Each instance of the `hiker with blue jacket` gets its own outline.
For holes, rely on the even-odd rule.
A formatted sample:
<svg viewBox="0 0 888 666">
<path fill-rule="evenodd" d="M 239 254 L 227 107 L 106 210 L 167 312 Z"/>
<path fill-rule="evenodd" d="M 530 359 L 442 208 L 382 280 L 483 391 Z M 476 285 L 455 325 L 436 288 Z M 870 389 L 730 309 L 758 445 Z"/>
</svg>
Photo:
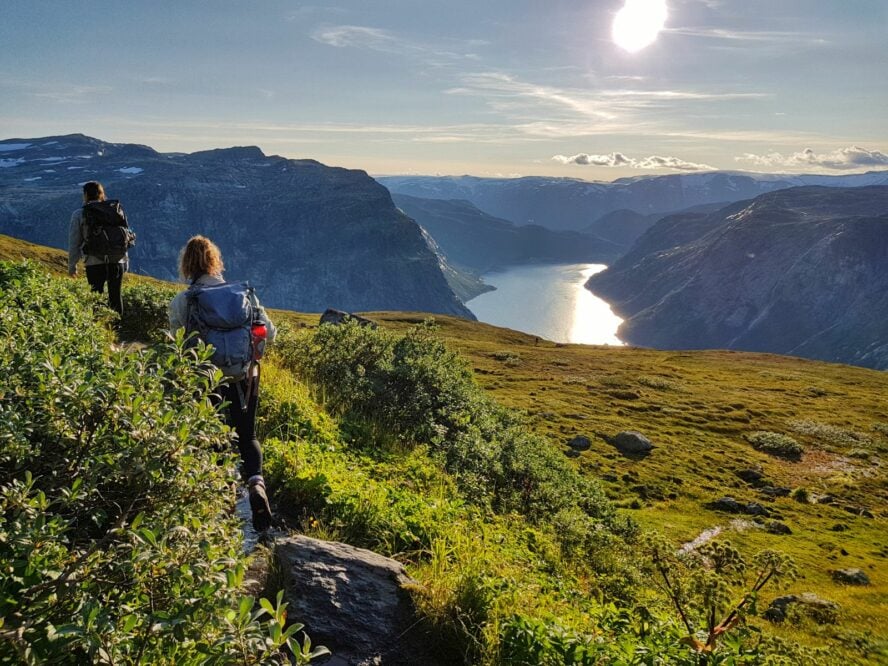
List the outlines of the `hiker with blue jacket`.
<svg viewBox="0 0 888 666">
<path fill-rule="evenodd" d="M 225 379 L 215 400 L 227 402 L 226 421 L 235 432 L 242 463 L 242 471 L 248 490 L 254 528 L 260 532 L 270 528 L 272 516 L 262 473 L 262 453 L 255 426 L 259 392 L 259 361 L 267 344 L 272 343 L 277 332 L 251 287 L 245 284 L 226 282 L 223 277 L 224 266 L 220 250 L 212 241 L 202 236 L 194 236 L 187 243 L 181 254 L 179 271 L 182 278 L 190 283 L 190 287 L 176 295 L 170 304 L 169 315 L 171 331 L 184 327 L 187 334 L 196 333 L 200 339 L 214 347 L 212 362 L 222 370 Z"/>
<path fill-rule="evenodd" d="M 93 292 L 102 293 L 107 285 L 109 307 L 122 315 L 123 309 L 121 290 L 123 277 L 128 268 L 128 257 L 127 250 L 135 244 L 135 236 L 129 228 L 125 213 L 117 200 L 107 200 L 102 184 L 96 181 L 85 182 L 82 189 L 84 205 L 73 213 L 69 224 L 68 261 L 68 272 L 71 277 L 77 277 L 77 263 L 84 257 L 87 280 Z"/>
</svg>

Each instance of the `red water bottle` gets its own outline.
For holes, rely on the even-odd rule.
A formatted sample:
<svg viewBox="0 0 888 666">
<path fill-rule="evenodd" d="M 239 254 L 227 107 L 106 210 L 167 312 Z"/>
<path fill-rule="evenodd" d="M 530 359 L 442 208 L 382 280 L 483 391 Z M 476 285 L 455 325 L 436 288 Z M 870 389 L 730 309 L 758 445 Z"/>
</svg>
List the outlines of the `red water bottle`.
<svg viewBox="0 0 888 666">
<path fill-rule="evenodd" d="M 265 323 L 259 321 L 253 323 L 251 329 L 251 333 L 253 345 L 253 351 L 254 361 L 258 361 L 260 358 L 264 349 L 264 343 L 267 338 L 267 327 Z"/>
</svg>

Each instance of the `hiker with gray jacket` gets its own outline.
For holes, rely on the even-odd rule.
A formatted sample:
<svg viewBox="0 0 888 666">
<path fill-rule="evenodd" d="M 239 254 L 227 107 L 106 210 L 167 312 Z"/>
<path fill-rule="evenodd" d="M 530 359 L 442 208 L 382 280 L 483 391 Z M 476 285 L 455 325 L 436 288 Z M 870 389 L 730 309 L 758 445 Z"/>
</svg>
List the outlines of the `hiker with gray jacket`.
<svg viewBox="0 0 888 666">
<path fill-rule="evenodd" d="M 274 341 L 276 330 L 252 288 L 242 283 L 226 282 L 223 277 L 224 266 L 219 248 L 206 237 L 196 236 L 189 240 L 181 254 L 179 271 L 182 278 L 190 283 L 190 287 L 173 297 L 169 310 L 170 327 L 173 332 L 183 327 L 187 334 L 194 334 L 215 349 L 211 361 L 222 370 L 225 379 L 220 388 L 220 394 L 212 397 L 216 405 L 227 402 L 226 422 L 236 433 L 238 447 L 242 462 L 242 473 L 247 485 L 254 528 L 260 532 L 270 528 L 272 516 L 262 473 L 262 450 L 256 435 L 256 416 L 259 395 L 260 359 L 267 345 Z"/>
<path fill-rule="evenodd" d="M 71 277 L 77 277 L 77 263 L 84 258 L 86 277 L 93 292 L 102 293 L 107 282 L 108 306 L 122 315 L 123 309 L 121 290 L 123 277 L 128 268 L 128 257 L 127 250 L 135 244 L 135 236 L 129 228 L 125 213 L 117 200 L 107 200 L 102 183 L 91 181 L 84 184 L 82 189 L 84 205 L 73 213 L 69 224 L 68 245 L 68 272 Z"/>
</svg>

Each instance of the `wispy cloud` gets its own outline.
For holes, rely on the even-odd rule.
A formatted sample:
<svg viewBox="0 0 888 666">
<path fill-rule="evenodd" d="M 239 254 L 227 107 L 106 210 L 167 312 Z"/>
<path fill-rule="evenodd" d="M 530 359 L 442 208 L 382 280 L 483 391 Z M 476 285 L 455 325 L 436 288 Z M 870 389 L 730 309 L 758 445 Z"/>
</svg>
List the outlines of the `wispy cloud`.
<svg viewBox="0 0 888 666">
<path fill-rule="evenodd" d="M 391 31 L 374 27 L 355 25 L 337 25 L 317 28 L 311 35 L 315 41 L 337 48 L 355 48 L 393 54 L 400 54 L 421 59 L 427 65 L 437 65 L 457 61 L 477 61 L 479 57 L 475 50 L 487 43 L 480 40 L 452 40 L 439 44 L 429 44 L 417 41 Z"/>
<path fill-rule="evenodd" d="M 608 154 L 598 155 L 594 154 L 580 153 L 572 156 L 558 155 L 553 156 L 552 160 L 564 164 L 573 164 L 583 166 L 614 167 L 620 167 L 647 170 L 657 170 L 662 169 L 682 171 L 703 171 L 712 170 L 716 168 L 705 164 L 696 163 L 669 156 L 651 156 L 638 159 L 629 157 L 619 151 Z"/>
<path fill-rule="evenodd" d="M 664 32 L 674 35 L 682 35 L 688 37 L 700 37 L 706 39 L 733 42 L 764 42 L 776 44 L 807 44 L 813 46 L 821 46 L 830 42 L 819 35 L 813 35 L 809 33 L 780 30 L 727 30 L 723 28 L 703 27 L 688 28 L 667 28 Z"/>
<path fill-rule="evenodd" d="M 61 86 L 57 89 L 51 90 L 36 91 L 31 93 L 34 97 L 60 103 L 79 104 L 83 104 L 94 101 L 95 97 L 109 94 L 114 90 L 108 86 L 86 86 L 74 85 L 72 86 Z"/>
<path fill-rule="evenodd" d="M 668 89 L 592 87 L 585 88 L 557 86 L 530 82 L 502 72 L 491 71 L 463 74 L 458 85 L 443 91 L 448 94 L 474 96 L 484 100 L 489 108 L 499 114 L 521 131 L 536 136 L 555 137 L 587 136 L 605 133 L 666 136 L 693 135 L 693 130 L 685 131 L 683 118 L 687 118 L 691 104 L 715 105 L 747 99 L 754 100 L 770 97 L 765 93 L 751 92 Z"/>
<path fill-rule="evenodd" d="M 746 153 L 741 156 L 735 157 L 735 160 L 749 162 L 762 167 L 815 168 L 837 170 L 850 170 L 877 167 L 888 167 L 888 154 L 877 150 L 872 150 L 856 146 L 851 146 L 830 152 L 817 154 L 811 147 L 799 152 L 784 155 L 778 152 L 763 154 Z"/>
<path fill-rule="evenodd" d="M 24 94 L 41 99 L 59 103 L 76 104 L 84 104 L 94 100 L 97 96 L 103 96 L 113 92 L 113 87 L 105 85 L 82 85 L 31 80 L 13 77 L 0 76 L 0 90 L 7 88 L 18 91 Z"/>
</svg>

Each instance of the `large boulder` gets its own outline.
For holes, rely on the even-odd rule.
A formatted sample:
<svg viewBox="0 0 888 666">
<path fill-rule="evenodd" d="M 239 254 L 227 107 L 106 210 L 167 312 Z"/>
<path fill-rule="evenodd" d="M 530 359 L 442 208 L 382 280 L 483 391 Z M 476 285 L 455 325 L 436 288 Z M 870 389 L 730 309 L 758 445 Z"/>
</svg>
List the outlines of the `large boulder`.
<svg viewBox="0 0 888 666">
<path fill-rule="evenodd" d="M 763 616 L 770 621 L 779 623 L 795 616 L 799 616 L 808 618 L 819 624 L 831 624 L 836 622 L 840 606 L 835 602 L 821 598 L 811 593 L 804 593 L 799 595 L 792 594 L 779 597 L 773 600 Z"/>
<path fill-rule="evenodd" d="M 834 581 L 842 584 L 866 586 L 872 584 L 867 574 L 860 569 L 855 568 L 851 569 L 847 569 L 835 570 L 830 573 Z"/>
<path fill-rule="evenodd" d="M 621 453 L 633 455 L 641 455 L 649 453 L 654 447 L 649 439 L 637 431 L 624 431 L 617 434 L 613 439 L 613 444 Z"/>
<path fill-rule="evenodd" d="M 332 666 L 350 666 L 427 664 L 432 665 L 455 663 L 444 656 L 436 653 L 416 617 L 410 595 L 404 587 L 417 584 L 408 575 L 400 563 L 367 550 L 340 543 L 327 542 L 303 536 L 292 536 L 276 541 L 275 560 L 291 619 L 305 624 L 305 630 L 315 644 L 324 645 L 332 651 L 332 657 L 317 663 Z"/>
</svg>

